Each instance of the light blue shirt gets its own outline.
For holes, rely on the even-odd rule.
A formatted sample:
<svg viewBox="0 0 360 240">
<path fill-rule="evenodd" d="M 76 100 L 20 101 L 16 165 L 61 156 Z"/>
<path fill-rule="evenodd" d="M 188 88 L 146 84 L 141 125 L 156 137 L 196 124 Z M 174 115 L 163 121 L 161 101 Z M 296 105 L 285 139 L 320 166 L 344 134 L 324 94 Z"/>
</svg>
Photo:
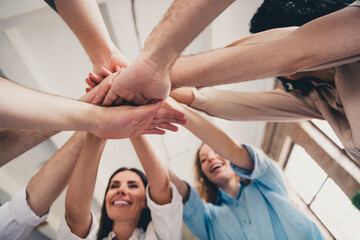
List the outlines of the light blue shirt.
<svg viewBox="0 0 360 240">
<path fill-rule="evenodd" d="M 247 178 L 253 181 L 246 187 L 239 185 L 240 190 L 236 199 L 232 198 L 223 191 L 219 190 L 217 204 L 204 203 L 195 189 L 190 188 L 190 194 L 189 199 L 184 206 L 184 220 L 189 229 L 200 239 L 207 239 L 224 240 L 228 239 L 235 240 L 246 239 L 267 240 L 325 239 L 320 232 L 316 225 L 294 206 L 291 204 L 280 169 L 265 154 L 256 151 L 247 145 L 242 145 L 246 148 L 254 162 L 254 170 L 249 172 L 232 165 L 235 172 L 242 178 Z"/>
</svg>

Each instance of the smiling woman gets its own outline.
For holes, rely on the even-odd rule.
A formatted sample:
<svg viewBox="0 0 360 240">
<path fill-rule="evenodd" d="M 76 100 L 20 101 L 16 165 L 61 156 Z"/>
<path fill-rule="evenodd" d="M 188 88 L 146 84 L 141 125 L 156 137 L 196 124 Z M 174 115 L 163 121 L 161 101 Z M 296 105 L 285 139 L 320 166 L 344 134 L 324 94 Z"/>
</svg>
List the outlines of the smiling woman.
<svg viewBox="0 0 360 240">
<path fill-rule="evenodd" d="M 70 180 L 65 202 L 65 218 L 63 218 L 57 233 L 57 239 L 85 239 L 92 240 L 97 239 L 101 240 L 124 239 L 172 239 L 177 240 L 181 239 L 182 217 L 183 204 L 181 196 L 175 187 L 170 182 L 168 174 L 151 150 L 151 147 L 144 136 L 133 137 L 131 140 L 148 178 L 141 171 L 134 168 L 121 168 L 115 171 L 109 179 L 105 194 L 99 227 L 94 215 L 91 211 L 91 207 L 99 161 L 106 141 L 89 133 L 72 176 Z"/>
<path fill-rule="evenodd" d="M 238 145 L 222 130 L 214 125 L 208 120 L 168 98 L 167 103 L 173 108 L 184 113 L 188 122 L 186 128 L 206 143 L 202 145 L 196 154 L 195 162 L 198 184 L 200 188 L 200 193 L 178 178 L 175 174 L 171 173 L 171 181 L 175 184 L 185 200 L 183 219 L 190 230 L 200 239 L 324 239 L 317 226 L 292 204 L 288 195 L 284 179 L 280 170 L 271 159 L 261 152 L 245 144 Z"/>
</svg>

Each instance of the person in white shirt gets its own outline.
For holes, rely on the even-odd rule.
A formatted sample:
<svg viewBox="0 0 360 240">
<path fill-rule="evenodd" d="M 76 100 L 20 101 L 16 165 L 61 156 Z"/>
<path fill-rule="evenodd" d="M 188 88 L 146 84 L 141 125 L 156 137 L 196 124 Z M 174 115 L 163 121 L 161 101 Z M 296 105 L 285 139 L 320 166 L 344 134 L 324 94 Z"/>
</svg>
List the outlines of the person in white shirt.
<svg viewBox="0 0 360 240">
<path fill-rule="evenodd" d="M 7 202 L 0 207 L 0 239 L 25 239 L 32 231 L 35 227 L 46 220 L 50 209 L 51 205 L 64 189 L 68 182 L 78 158 L 86 136 L 86 132 L 76 132 L 69 140 L 39 171 L 30 181 L 28 185 L 17 193 L 9 202 Z"/>
<path fill-rule="evenodd" d="M 182 213 L 183 209 L 182 198 L 175 187 L 170 182 L 169 174 L 157 159 L 144 136 L 135 137 L 131 139 L 138 156 L 148 177 L 149 185 L 144 174 L 139 170 L 132 168 L 119 168 L 110 178 L 105 193 L 102 209 L 102 214 L 99 226 L 91 210 L 92 200 L 96 179 L 96 175 L 100 158 L 105 145 L 106 141 L 88 133 L 86 141 L 69 183 L 65 203 L 65 214 L 57 233 L 57 239 L 132 239 L 172 239 L 176 240 L 181 239 L 182 219 Z"/>
</svg>

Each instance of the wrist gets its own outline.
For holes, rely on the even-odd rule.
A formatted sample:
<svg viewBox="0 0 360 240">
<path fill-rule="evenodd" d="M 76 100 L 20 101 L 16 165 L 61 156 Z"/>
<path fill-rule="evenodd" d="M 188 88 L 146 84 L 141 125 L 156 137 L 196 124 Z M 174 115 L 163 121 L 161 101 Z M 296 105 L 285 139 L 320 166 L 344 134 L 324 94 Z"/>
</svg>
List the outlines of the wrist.
<svg viewBox="0 0 360 240">
<path fill-rule="evenodd" d="M 139 57 L 141 57 L 146 62 L 152 65 L 156 70 L 165 71 L 170 74 L 172 66 L 173 66 L 180 53 L 181 52 L 178 52 L 174 49 L 164 47 L 160 48 L 157 47 L 157 44 L 152 44 L 150 39 L 145 42 L 144 48 L 140 54 Z"/>
</svg>

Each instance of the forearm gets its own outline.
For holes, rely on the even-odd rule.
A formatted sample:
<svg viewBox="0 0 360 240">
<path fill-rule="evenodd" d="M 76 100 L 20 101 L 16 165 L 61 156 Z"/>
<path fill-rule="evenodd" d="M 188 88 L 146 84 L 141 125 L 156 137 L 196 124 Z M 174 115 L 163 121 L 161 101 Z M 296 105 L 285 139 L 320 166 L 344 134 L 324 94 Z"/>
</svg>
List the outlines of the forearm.
<svg viewBox="0 0 360 240">
<path fill-rule="evenodd" d="M 80 237 L 85 237 L 91 223 L 91 207 L 99 163 L 106 141 L 88 133 L 84 144 L 69 183 L 65 201 L 65 214 L 67 222 L 73 233 Z"/>
<path fill-rule="evenodd" d="M 111 56 L 113 52 L 117 50 L 109 36 L 97 3 L 95 0 L 87 1 L 89 0 L 54 0 L 59 14 L 75 34 L 81 43 L 93 64 L 95 65 L 106 62 Z"/>
<path fill-rule="evenodd" d="M 28 185 L 26 190 L 27 194 L 27 203 L 37 216 L 41 216 L 47 212 L 52 204 L 64 189 L 68 182 L 80 153 L 82 147 L 85 140 L 86 132 L 76 132 L 70 139 L 55 155 L 51 157 L 45 165 L 41 169 L 31 180 Z"/>
<path fill-rule="evenodd" d="M 221 1 L 211 0 L 200 0 L 196 1 L 188 0 L 175 0 L 172 4 L 162 20 L 145 42 L 143 53 L 156 63 L 163 67 L 171 67 L 179 55 L 186 46 L 190 44 L 193 39 L 212 21 L 231 4 L 234 0 L 225 0 Z"/>
<path fill-rule="evenodd" d="M 252 170 L 253 164 L 249 157 L 247 150 L 239 144 L 238 144 L 222 130 L 215 125 L 207 119 L 192 111 L 178 104 L 171 99 L 166 100 L 170 105 L 173 108 L 184 113 L 186 117 L 187 121 L 187 125 L 185 125 L 186 128 L 205 143 L 211 147 L 216 152 L 223 157 L 229 160 L 239 167 L 245 169 Z"/>
<path fill-rule="evenodd" d="M 130 138 L 139 159 L 143 167 L 149 182 L 151 199 L 156 203 L 162 205 L 171 202 L 171 189 L 169 184 L 170 180 L 168 173 L 161 163 L 144 135 L 141 135 L 136 137 Z"/>
<path fill-rule="evenodd" d="M 173 87 L 188 86 L 209 86 L 272 77 L 287 75 L 315 66 L 325 63 L 359 54 L 360 50 L 359 44 L 360 38 L 359 34 L 354 34 L 360 27 L 360 19 L 359 8 L 347 8 L 342 10 L 310 22 L 304 25 L 288 35 L 279 39 L 256 44 L 242 44 L 227 48 L 219 49 L 202 54 L 181 58 L 176 62 L 172 70 L 171 79 Z"/>
<path fill-rule="evenodd" d="M 189 188 L 184 181 L 179 178 L 173 171 L 173 170 L 169 168 L 168 170 L 170 178 L 170 180 L 176 187 L 183 199 L 184 204 L 187 200 L 188 200 L 190 192 Z"/>
<path fill-rule="evenodd" d="M 14 83 L 3 78 L 0 78 L 0 101 L 7 104 L 0 104 L 0 112 L 2 116 L 0 120 L 0 127 L 13 128 L 40 129 L 47 130 L 74 130 L 95 131 L 97 118 L 94 115 L 99 107 L 73 100 L 36 91 Z"/>
<path fill-rule="evenodd" d="M 0 167 L 4 165 L 13 159 L 19 156 L 28 150 L 41 143 L 57 133 L 57 131 L 36 130 L 18 129 L 14 129 L 0 128 L 0 153 L 1 151 L 0 159 Z"/>
</svg>

